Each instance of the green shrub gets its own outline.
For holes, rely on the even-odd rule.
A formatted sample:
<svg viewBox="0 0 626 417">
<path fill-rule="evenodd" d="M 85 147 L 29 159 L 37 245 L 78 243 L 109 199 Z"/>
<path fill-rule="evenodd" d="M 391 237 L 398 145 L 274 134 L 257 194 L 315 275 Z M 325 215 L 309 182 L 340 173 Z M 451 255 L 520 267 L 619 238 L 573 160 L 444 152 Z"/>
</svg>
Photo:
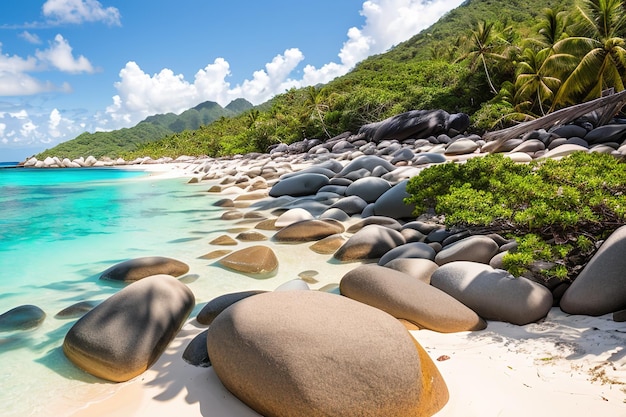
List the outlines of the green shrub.
<svg viewBox="0 0 626 417">
<path fill-rule="evenodd" d="M 466 228 L 477 231 L 495 231 L 518 238 L 518 251 L 504 257 L 505 268 L 515 275 L 534 273 L 533 266 L 542 261 L 554 266 L 538 273 L 544 277 L 571 278 L 594 252 L 596 243 L 623 224 L 626 218 L 626 171 L 624 163 L 610 155 L 594 153 L 577 152 L 561 160 L 535 161 L 529 164 L 518 164 L 499 154 L 474 158 L 464 163 L 446 163 L 427 168 L 408 182 L 407 191 L 410 195 L 405 201 L 416 206 L 415 215 L 432 212 L 443 217 L 448 228 Z"/>
</svg>

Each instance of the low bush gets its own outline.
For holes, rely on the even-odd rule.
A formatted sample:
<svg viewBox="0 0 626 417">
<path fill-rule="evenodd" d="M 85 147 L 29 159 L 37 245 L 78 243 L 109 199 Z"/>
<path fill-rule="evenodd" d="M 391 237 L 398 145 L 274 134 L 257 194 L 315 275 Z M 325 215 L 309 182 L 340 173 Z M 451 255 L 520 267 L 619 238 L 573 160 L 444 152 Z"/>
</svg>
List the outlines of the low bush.
<svg viewBox="0 0 626 417">
<path fill-rule="evenodd" d="M 416 205 L 416 215 L 431 213 L 442 216 L 447 227 L 453 229 L 465 228 L 475 232 L 496 232 L 518 239 L 518 250 L 505 256 L 503 262 L 506 269 L 516 276 L 530 274 L 547 278 L 573 279 L 595 251 L 598 243 L 624 223 L 626 216 L 626 165 L 611 155 L 595 153 L 577 152 L 560 160 L 538 160 L 528 164 L 519 164 L 499 154 L 473 158 L 465 163 L 446 163 L 427 168 L 408 182 L 407 191 L 410 195 L 405 202 Z"/>
</svg>

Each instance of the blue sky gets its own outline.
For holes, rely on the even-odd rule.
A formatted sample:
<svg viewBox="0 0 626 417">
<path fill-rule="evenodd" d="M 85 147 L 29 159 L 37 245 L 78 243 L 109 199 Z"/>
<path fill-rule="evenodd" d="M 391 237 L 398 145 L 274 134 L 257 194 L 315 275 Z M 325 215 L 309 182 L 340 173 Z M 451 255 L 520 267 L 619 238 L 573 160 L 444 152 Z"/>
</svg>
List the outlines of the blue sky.
<svg viewBox="0 0 626 417">
<path fill-rule="evenodd" d="M 209 99 L 224 106 L 240 96 L 258 105 L 290 88 L 325 83 L 349 71 L 355 64 L 371 55 L 383 52 L 434 23 L 441 15 L 461 4 L 463 0 L 322 0 L 300 2 L 289 0 L 243 1 L 191 0 L 21 0 L 0 2 L 0 161 L 20 160 L 84 133 L 132 127 L 149 115 L 171 112 L 179 113 Z"/>
</svg>

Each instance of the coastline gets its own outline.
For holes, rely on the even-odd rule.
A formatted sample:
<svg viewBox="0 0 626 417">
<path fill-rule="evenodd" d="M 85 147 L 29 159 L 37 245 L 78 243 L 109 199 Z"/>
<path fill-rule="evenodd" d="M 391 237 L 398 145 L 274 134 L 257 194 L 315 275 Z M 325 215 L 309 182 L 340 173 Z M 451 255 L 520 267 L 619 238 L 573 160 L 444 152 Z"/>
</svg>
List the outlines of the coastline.
<svg viewBox="0 0 626 417">
<path fill-rule="evenodd" d="M 411 334 L 426 350 L 439 369 L 450 391 L 450 400 L 435 416 L 520 416 L 529 414 L 559 416 L 587 415 L 589 411 L 602 415 L 626 416 L 626 329 L 623 323 L 614 322 L 609 315 L 597 317 L 567 315 L 554 306 L 546 318 L 525 326 L 489 321 L 486 330 L 472 332 L 438 333 L 428 330 L 411 330 Z M 207 327 L 198 324 L 193 313 L 159 360 L 147 371 L 130 381 L 112 386 L 110 394 L 84 398 L 63 398 L 51 407 L 55 415 L 78 417 L 86 416 L 167 415 L 178 413 L 193 416 L 225 416 L 246 417 L 259 415 L 227 391 L 211 369 L 195 367 L 182 360 L 182 354 L 189 341 Z M 217 187 L 219 197 L 234 198 L 251 191 L 237 190 L 226 178 L 245 174 L 254 164 L 246 165 L 242 160 L 210 160 L 191 162 L 123 165 L 118 168 L 145 170 L 154 175 L 187 177 L 190 183 L 200 183 L 204 188 Z M 298 260 L 303 256 L 314 257 L 306 245 L 284 245 L 270 241 L 264 243 L 276 251 L 283 271 L 290 271 L 269 281 L 257 281 L 258 286 L 270 291 L 281 283 L 297 278 Z M 327 260 L 321 269 L 322 280 L 310 289 L 319 289 L 329 284 L 337 284 L 344 273 L 361 263 L 339 264 L 328 262 L 328 257 L 319 257 Z M 290 169 L 281 172 L 278 168 L 274 179 L 267 182 L 270 187 L 286 171 L 300 171 L 314 163 L 292 157 Z M 457 161 L 481 155 L 475 152 L 446 158 Z M 249 201 L 241 200 L 236 207 L 243 212 L 252 211 Z M 279 166 L 286 161 L 277 156 L 267 160 Z M 234 220 L 233 227 L 254 227 L 254 221 L 243 225 Z M 345 166 L 353 158 L 334 158 Z M 269 217 L 275 217 L 270 209 L 265 211 Z M 513 157 L 524 159 L 518 151 Z M 282 261 L 292 256 L 294 261 Z"/>
<path fill-rule="evenodd" d="M 440 370 L 450 390 L 450 401 L 436 416 L 521 416 L 527 414 L 561 416 L 582 415 L 592 410 L 599 415 L 626 416 L 626 351 L 622 342 L 626 340 L 626 329 L 623 324 L 612 321 L 610 315 L 598 317 L 571 316 L 553 307 L 546 319 L 524 326 L 490 321 L 486 330 L 445 334 L 426 330 L 414 330 L 409 333 L 422 344 Z M 70 403 L 57 404 L 59 415 L 78 417 L 144 415 L 164 416 L 179 412 L 191 416 L 214 416 L 249 417 L 258 415 L 226 390 L 211 368 L 194 367 L 182 360 L 182 353 L 193 337 L 205 329 L 191 316 L 179 334 L 155 365 L 138 377 L 122 385 L 107 398 L 81 399 L 89 402 L 85 407 Z M 193 176 L 193 166 L 179 166 L 173 171 L 152 165 L 151 172 Z M 268 242 L 282 260 L 282 251 L 290 251 L 294 247 Z M 334 268 L 346 270 L 359 264 L 330 266 L 325 273 Z M 336 274 L 336 279 L 330 279 L 315 287 L 338 280 L 342 274 Z M 219 182 L 214 180 L 202 182 L 208 186 Z M 298 270 L 292 266 L 285 265 L 286 269 Z M 295 278 L 287 275 L 285 281 Z M 222 197 L 234 197 L 231 193 Z"/>
</svg>

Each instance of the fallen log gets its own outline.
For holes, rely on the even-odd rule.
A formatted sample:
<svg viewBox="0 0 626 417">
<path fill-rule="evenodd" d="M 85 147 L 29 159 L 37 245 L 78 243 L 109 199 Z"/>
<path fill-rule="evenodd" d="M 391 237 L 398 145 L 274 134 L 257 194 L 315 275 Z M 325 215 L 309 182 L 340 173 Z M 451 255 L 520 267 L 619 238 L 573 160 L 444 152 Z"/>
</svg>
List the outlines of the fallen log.
<svg viewBox="0 0 626 417">
<path fill-rule="evenodd" d="M 495 141 L 501 144 L 510 139 L 516 138 L 530 131 L 540 129 L 547 129 L 560 125 L 564 125 L 573 121 L 580 117 L 593 111 L 597 111 L 600 115 L 597 127 L 608 123 L 614 115 L 618 113 L 626 103 L 626 90 L 623 91 L 559 110 L 534 120 L 526 122 L 501 130 L 484 133 L 483 138 L 486 142 Z M 493 151 L 497 151 L 497 145 Z"/>
</svg>

